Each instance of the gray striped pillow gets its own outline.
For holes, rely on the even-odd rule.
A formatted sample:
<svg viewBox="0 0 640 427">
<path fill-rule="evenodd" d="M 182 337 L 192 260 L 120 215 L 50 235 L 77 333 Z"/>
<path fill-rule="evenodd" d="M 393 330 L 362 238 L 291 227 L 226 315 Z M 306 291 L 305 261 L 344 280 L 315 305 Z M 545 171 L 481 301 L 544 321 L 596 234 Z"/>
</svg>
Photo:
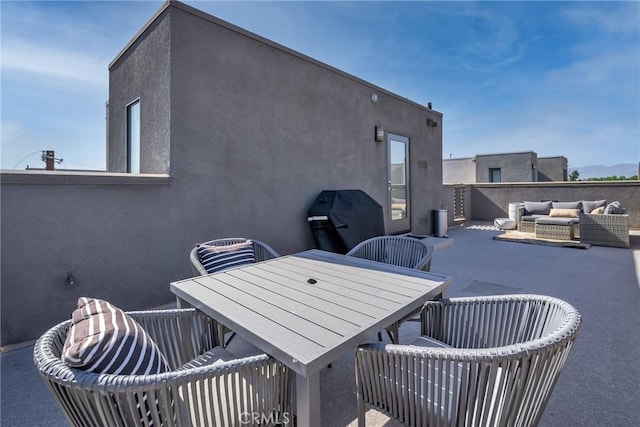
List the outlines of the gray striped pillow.
<svg viewBox="0 0 640 427">
<path fill-rule="evenodd" d="M 71 366 L 91 372 L 121 375 L 141 375 L 158 374 L 170 370 L 166 359 L 151 338 L 137 322 L 120 309 L 103 300 L 81 297 L 78 301 L 78 308 L 72 313 L 72 325 L 69 331 L 63 348 L 62 361 Z"/>
<path fill-rule="evenodd" d="M 255 263 L 255 256 L 253 247 L 253 243 L 250 239 L 244 242 L 228 245 L 221 245 L 221 246 L 201 244 L 197 245 L 197 252 L 200 260 L 207 273 L 212 273 L 225 270 L 229 268 L 247 264 Z"/>
</svg>

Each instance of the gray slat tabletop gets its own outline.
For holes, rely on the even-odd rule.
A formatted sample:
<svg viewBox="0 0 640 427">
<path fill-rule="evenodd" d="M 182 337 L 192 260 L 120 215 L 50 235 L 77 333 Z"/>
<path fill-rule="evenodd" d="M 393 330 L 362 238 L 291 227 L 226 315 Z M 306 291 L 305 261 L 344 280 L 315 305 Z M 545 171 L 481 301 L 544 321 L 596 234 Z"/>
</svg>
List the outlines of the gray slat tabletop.
<svg viewBox="0 0 640 427">
<path fill-rule="evenodd" d="M 186 303 L 206 313 L 267 353 L 289 366 L 308 387 L 315 388 L 309 377 L 316 381 L 319 370 L 378 332 L 445 291 L 452 281 L 449 277 L 317 250 L 311 250 L 208 275 L 171 283 L 171 290 L 177 297 L 180 304 Z M 304 402 L 298 390 L 298 411 L 308 412 L 309 408 L 300 405 L 319 405 L 319 402 Z M 319 410 L 311 409 L 312 418 L 319 415 Z M 312 389 L 310 399 L 320 399 Z"/>
</svg>

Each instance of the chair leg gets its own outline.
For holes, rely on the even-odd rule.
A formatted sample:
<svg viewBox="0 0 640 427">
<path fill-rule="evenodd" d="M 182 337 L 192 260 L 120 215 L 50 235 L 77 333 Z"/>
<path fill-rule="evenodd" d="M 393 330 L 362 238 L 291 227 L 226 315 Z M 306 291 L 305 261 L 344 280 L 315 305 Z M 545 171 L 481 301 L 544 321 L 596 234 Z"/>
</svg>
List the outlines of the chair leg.
<svg viewBox="0 0 640 427">
<path fill-rule="evenodd" d="M 394 342 L 394 338 L 392 334 L 388 329 L 387 331 L 387 335 L 388 335 L 391 342 L 395 344 L 397 344 Z"/>
<path fill-rule="evenodd" d="M 386 328 L 387 334 L 388 334 L 390 339 L 393 344 L 399 344 L 399 325 L 398 323 L 394 323 L 394 324 Z"/>
<path fill-rule="evenodd" d="M 228 339 L 226 341 L 224 345 L 225 349 L 233 339 L 235 337 L 236 333 L 234 332 L 232 332 Z"/>
</svg>

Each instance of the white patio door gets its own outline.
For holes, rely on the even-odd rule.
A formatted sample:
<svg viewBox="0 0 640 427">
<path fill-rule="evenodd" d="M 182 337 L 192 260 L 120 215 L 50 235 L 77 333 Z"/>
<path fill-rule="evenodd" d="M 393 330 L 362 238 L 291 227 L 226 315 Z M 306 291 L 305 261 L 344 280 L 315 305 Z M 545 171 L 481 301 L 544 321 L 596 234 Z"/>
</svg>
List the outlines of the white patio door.
<svg viewBox="0 0 640 427">
<path fill-rule="evenodd" d="M 410 231 L 410 208 L 409 167 L 409 138 L 389 133 L 387 134 L 388 156 L 388 183 L 389 195 L 390 219 L 388 223 L 388 230 L 389 234 L 395 234 L 407 231 Z"/>
</svg>

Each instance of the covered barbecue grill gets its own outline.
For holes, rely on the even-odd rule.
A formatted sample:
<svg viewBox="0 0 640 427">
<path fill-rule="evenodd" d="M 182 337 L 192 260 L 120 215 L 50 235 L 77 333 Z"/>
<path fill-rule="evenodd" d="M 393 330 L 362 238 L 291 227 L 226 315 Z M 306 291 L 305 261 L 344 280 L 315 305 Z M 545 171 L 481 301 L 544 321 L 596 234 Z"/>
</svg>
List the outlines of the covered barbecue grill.
<svg viewBox="0 0 640 427">
<path fill-rule="evenodd" d="M 383 213 L 382 206 L 364 192 L 360 190 L 325 190 L 320 193 L 308 210 L 308 221 L 310 225 L 316 247 L 323 250 L 344 254 L 360 242 L 369 238 L 385 234 Z"/>
</svg>

